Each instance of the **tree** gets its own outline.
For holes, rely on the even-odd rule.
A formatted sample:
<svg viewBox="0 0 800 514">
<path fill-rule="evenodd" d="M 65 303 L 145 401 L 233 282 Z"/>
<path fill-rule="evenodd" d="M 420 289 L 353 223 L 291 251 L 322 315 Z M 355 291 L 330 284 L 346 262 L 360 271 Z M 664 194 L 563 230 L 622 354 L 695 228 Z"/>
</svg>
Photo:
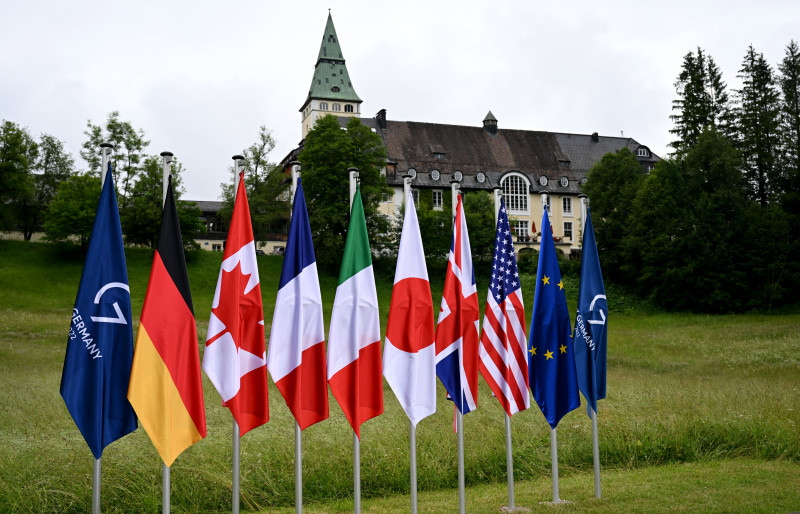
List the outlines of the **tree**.
<svg viewBox="0 0 800 514">
<path fill-rule="evenodd" d="M 158 156 L 150 156 L 145 159 L 139 178 L 132 189 L 128 205 L 121 213 L 121 222 L 126 244 L 145 245 L 155 249 L 158 240 L 163 208 L 163 175 L 162 158 Z M 201 219 L 202 213 L 196 203 L 181 202 L 180 199 L 184 191 L 181 184 L 180 174 L 182 170 L 180 163 L 173 161 L 171 170 L 173 190 L 177 208 L 182 237 L 185 249 L 192 250 L 198 248 L 194 238 L 204 228 Z"/>
<path fill-rule="evenodd" d="M 736 105 L 734 113 L 736 119 L 737 143 L 743 159 L 743 171 L 747 180 L 750 196 L 765 207 L 779 192 L 778 187 L 781 181 L 780 167 L 777 159 L 779 147 L 780 109 L 779 96 L 773 70 L 764 58 L 763 54 L 757 53 L 751 45 L 748 49 L 738 76 L 743 82 L 742 89 L 736 91 Z"/>
<path fill-rule="evenodd" d="M 48 206 L 45 215 L 44 227 L 46 240 L 60 242 L 77 239 L 83 251 L 85 251 L 92 229 L 97 206 L 101 191 L 100 178 L 87 174 L 73 174 L 61 183 L 55 196 Z"/>
<path fill-rule="evenodd" d="M 9 230 L 17 226 L 20 207 L 30 202 L 34 190 L 33 185 L 32 171 L 38 154 L 38 146 L 26 128 L 23 128 L 12 122 L 3 120 L 0 130 L 0 229 Z"/>
<path fill-rule="evenodd" d="M 276 145 L 271 132 L 261 125 L 257 141 L 243 151 L 243 165 L 240 170 L 245 172 L 245 182 L 255 241 L 266 241 L 272 234 L 285 232 L 290 213 L 289 197 L 287 193 L 291 183 L 274 162 L 269 161 L 269 155 Z M 219 214 L 229 220 L 233 212 L 234 198 L 234 184 L 238 184 L 238 177 L 234 177 L 235 169 L 231 167 L 230 172 L 233 179 L 221 185 L 224 205 Z"/>
<path fill-rule="evenodd" d="M 480 262 L 490 262 L 493 256 L 496 228 L 494 206 L 494 200 L 492 196 L 483 191 L 474 191 L 463 195 L 463 206 L 468 228 L 471 249 L 474 258 Z M 449 244 L 445 247 L 450 249 Z"/>
<path fill-rule="evenodd" d="M 708 56 L 698 47 L 696 55 L 691 52 L 685 55 L 681 71 L 675 84 L 678 97 L 673 103 L 673 110 L 678 112 L 670 116 L 676 126 L 669 131 L 679 138 L 670 145 L 679 152 L 685 151 L 696 145 L 700 134 L 707 126 L 716 127 L 724 131 L 727 130 L 730 116 L 726 86 L 722 79 L 721 71 L 712 58 Z"/>
<path fill-rule="evenodd" d="M 782 165 L 784 173 L 784 183 L 781 188 L 784 194 L 783 203 L 794 214 L 800 216 L 800 49 L 793 39 L 787 46 L 785 56 L 778 66 L 780 75 L 778 79 L 782 93 L 781 114 L 781 135 Z"/>
<path fill-rule="evenodd" d="M 303 186 L 307 202 L 312 233 L 315 245 L 317 258 L 321 265 L 334 269 L 338 266 L 343 250 L 349 219 L 349 183 L 348 168 L 358 168 L 361 193 L 372 250 L 380 250 L 390 239 L 388 218 L 379 212 L 379 204 L 390 196 L 391 192 L 381 171 L 386 161 L 386 153 L 380 137 L 362 124 L 358 118 L 350 118 L 344 128 L 340 126 L 338 118 L 329 115 L 319 119 L 307 136 L 299 157 L 303 167 Z"/>
<path fill-rule="evenodd" d="M 42 134 L 39 141 L 37 154 L 30 180 L 29 192 L 20 203 L 17 214 L 18 224 L 23 233 L 25 240 L 30 240 L 34 231 L 42 225 L 45 211 L 48 205 L 54 198 L 58 190 L 59 184 L 68 178 L 73 171 L 74 160 L 70 154 L 65 152 L 63 142 L 48 134 Z"/>
<path fill-rule="evenodd" d="M 632 204 L 646 175 L 644 168 L 626 147 L 617 152 L 604 155 L 591 169 L 583 189 L 590 199 L 597 246 L 603 261 L 603 270 L 610 280 L 629 284 L 631 277 L 622 270 L 628 260 L 628 256 L 623 245 L 623 240 L 627 232 Z"/>
<path fill-rule="evenodd" d="M 104 142 L 112 143 L 115 150 L 111 157 L 117 194 L 120 199 L 119 205 L 121 210 L 125 208 L 130 191 L 140 170 L 144 157 L 144 150 L 151 142 L 145 139 L 145 134 L 143 130 L 136 130 L 129 121 L 120 121 L 118 111 L 112 111 L 108 116 L 104 127 L 92 124 L 91 120 L 87 120 L 87 129 L 84 133 L 87 137 L 80 154 L 89 166 L 89 173 L 97 176 L 101 174 L 101 163 L 100 144 Z"/>
</svg>

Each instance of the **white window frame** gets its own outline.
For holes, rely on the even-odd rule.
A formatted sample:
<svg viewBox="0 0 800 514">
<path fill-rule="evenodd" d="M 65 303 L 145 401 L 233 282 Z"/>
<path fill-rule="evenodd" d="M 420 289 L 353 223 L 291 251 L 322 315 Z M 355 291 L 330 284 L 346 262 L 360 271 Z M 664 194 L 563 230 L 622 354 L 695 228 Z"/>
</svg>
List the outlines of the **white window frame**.
<svg viewBox="0 0 800 514">
<path fill-rule="evenodd" d="M 513 225 L 514 234 L 519 242 L 519 237 L 528 238 L 523 240 L 528 242 L 530 235 L 529 230 L 530 224 L 528 220 L 514 220 Z"/>
<path fill-rule="evenodd" d="M 345 112 L 349 112 L 350 113 L 354 112 L 353 106 L 350 104 L 345 104 L 345 109 L 344 107 Z"/>
<path fill-rule="evenodd" d="M 319 109 L 322 110 L 328 110 L 328 103 L 326 102 L 320 102 L 319 105 Z"/>
<path fill-rule="evenodd" d="M 564 196 L 562 199 L 562 214 L 565 216 L 573 216 L 572 201 L 572 197 Z"/>
<path fill-rule="evenodd" d="M 649 155 L 648 149 L 641 147 L 637 149 L 637 157 L 648 157 Z"/>
<path fill-rule="evenodd" d="M 332 111 L 336 112 L 340 112 L 341 110 L 341 104 L 337 103 L 333 103 L 331 107 L 332 107 Z"/>
<path fill-rule="evenodd" d="M 439 211 L 443 210 L 443 192 L 440 190 L 432 190 L 432 197 L 433 209 Z"/>
<path fill-rule="evenodd" d="M 530 199 L 529 190 L 530 184 L 527 178 L 523 175 L 519 173 L 509 173 L 501 179 L 501 186 L 507 210 L 511 214 L 521 214 L 530 215 Z"/>
<path fill-rule="evenodd" d="M 574 241 L 574 237 L 573 222 L 569 221 L 567 221 L 563 223 L 564 228 L 563 230 L 564 238 L 569 237 L 570 242 Z"/>
</svg>

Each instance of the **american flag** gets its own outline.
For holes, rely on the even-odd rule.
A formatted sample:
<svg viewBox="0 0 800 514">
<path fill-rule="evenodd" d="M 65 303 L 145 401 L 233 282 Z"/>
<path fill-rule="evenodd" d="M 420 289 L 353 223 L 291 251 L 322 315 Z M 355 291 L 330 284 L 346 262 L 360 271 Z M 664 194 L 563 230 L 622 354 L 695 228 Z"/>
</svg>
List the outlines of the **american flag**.
<svg viewBox="0 0 800 514">
<path fill-rule="evenodd" d="M 479 371 L 509 415 L 527 409 L 530 405 L 528 382 L 527 340 L 525 332 L 525 314 L 518 271 L 510 228 L 504 202 L 502 199 L 497 225 L 491 280 L 488 292 L 479 350 L 480 361 Z"/>
</svg>

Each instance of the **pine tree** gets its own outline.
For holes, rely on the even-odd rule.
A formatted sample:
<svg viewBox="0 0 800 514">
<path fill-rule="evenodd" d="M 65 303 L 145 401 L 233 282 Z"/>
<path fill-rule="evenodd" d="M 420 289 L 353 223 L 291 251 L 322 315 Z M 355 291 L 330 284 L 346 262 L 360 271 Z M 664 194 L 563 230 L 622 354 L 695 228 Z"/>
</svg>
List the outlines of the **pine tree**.
<svg viewBox="0 0 800 514">
<path fill-rule="evenodd" d="M 684 152 L 696 145 L 700 134 L 709 126 L 716 127 L 724 132 L 728 131 L 730 114 L 726 86 L 719 68 L 711 57 L 706 55 L 702 49 L 698 47 L 696 56 L 692 51 L 685 55 L 681 71 L 675 84 L 678 97 L 673 103 L 673 110 L 678 112 L 669 117 L 675 122 L 675 127 L 670 131 L 679 138 L 670 145 L 679 152 Z"/>
<path fill-rule="evenodd" d="M 737 134 L 737 143 L 743 159 L 743 171 L 747 180 L 749 195 L 764 207 L 779 191 L 776 186 L 780 183 L 780 168 L 777 157 L 779 149 L 780 109 L 779 95 L 774 72 L 761 53 L 757 53 L 751 45 L 748 49 L 738 75 L 743 84 L 742 89 L 736 91 L 734 115 Z"/>
<path fill-rule="evenodd" d="M 785 57 L 778 66 L 780 73 L 779 82 L 783 95 L 781 106 L 781 134 L 782 166 L 786 181 L 782 188 L 786 192 L 800 192 L 800 49 L 793 39 L 787 46 Z"/>
</svg>

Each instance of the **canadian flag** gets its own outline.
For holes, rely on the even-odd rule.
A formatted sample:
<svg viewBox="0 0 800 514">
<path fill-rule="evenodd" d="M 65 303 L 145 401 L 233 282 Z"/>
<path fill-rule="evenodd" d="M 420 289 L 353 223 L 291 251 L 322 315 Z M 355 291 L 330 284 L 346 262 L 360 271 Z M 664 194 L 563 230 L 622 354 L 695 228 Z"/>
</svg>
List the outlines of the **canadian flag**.
<svg viewBox="0 0 800 514">
<path fill-rule="evenodd" d="M 224 406 L 228 407 L 239 426 L 241 435 L 267 422 L 269 418 L 267 377 L 263 311 L 254 240 L 247 198 L 242 174 L 240 174 L 237 195 L 210 317 L 203 361 L 203 368 L 222 398 Z"/>
</svg>

